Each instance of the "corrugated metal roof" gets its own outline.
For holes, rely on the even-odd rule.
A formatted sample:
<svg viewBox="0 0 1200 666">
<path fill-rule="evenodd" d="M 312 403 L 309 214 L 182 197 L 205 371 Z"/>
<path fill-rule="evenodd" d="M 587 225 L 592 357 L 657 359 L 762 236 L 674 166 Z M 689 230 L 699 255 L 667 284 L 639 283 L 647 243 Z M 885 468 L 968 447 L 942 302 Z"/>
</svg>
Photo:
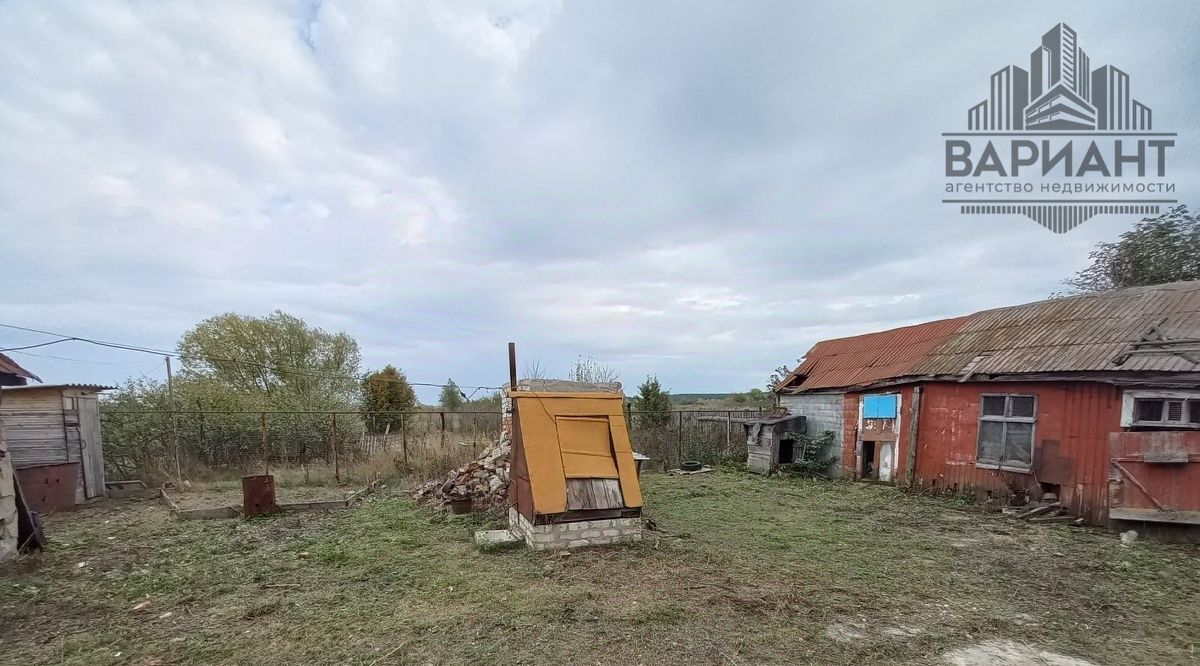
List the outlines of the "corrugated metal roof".
<svg viewBox="0 0 1200 666">
<path fill-rule="evenodd" d="M 72 388 L 97 390 L 95 391 L 114 390 L 116 387 L 102 385 L 81 383 L 63 383 L 61 384 L 44 384 L 24 386 L 13 386 L 4 388 L 4 392 L 13 391 L 39 390 L 50 389 L 65 389 Z"/>
<path fill-rule="evenodd" d="M 958 375 L 973 361 L 972 374 L 1014 374 L 1055 372 L 1138 371 L 1178 372 L 1200 371 L 1200 365 L 1173 353 L 1134 355 L 1119 365 L 1114 361 L 1153 327 L 1167 339 L 1200 338 L 1200 280 L 1110 291 L 1050 300 L 980 312 L 913 369 L 917 375 Z"/>
<path fill-rule="evenodd" d="M 818 342 L 806 355 L 803 362 L 780 384 L 780 388 L 798 391 L 859 386 L 912 374 L 912 368 L 925 359 L 929 352 L 965 324 L 969 317 L 958 317 L 861 335 Z"/>
<path fill-rule="evenodd" d="M 858 387 L 885 381 L 922 376 L 1009 375 L 1067 372 L 1200 372 L 1200 365 L 1176 353 L 1135 354 L 1117 364 L 1117 360 L 1153 328 L 1166 339 L 1200 339 L 1200 281 L 1189 281 L 1081 295 L 989 310 L 957 318 L 937 321 L 875 333 L 820 342 L 809 351 L 801 365 L 779 386 L 781 390 L 800 392 L 821 389 Z"/>
<path fill-rule="evenodd" d="M 0 352 L 0 385 L 22 385 L 26 383 L 26 380 L 31 379 L 40 382 L 39 378 L 23 368 L 10 357 Z"/>
</svg>

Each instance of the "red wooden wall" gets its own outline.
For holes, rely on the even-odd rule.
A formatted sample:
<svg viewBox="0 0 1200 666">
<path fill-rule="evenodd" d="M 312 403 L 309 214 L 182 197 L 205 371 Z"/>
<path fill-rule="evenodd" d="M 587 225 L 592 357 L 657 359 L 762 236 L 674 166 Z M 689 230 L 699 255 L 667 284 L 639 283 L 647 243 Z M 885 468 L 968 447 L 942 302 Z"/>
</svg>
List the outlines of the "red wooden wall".
<svg viewBox="0 0 1200 666">
<path fill-rule="evenodd" d="M 1042 484 L 1057 484 L 1063 505 L 1096 524 L 1105 519 L 1108 470 L 1107 437 L 1110 432 L 1120 431 L 1121 389 L 1110 385 L 1087 382 L 1020 382 L 964 383 L 939 382 L 922 384 L 915 475 L 918 485 L 948 492 L 969 492 L 981 499 L 994 498 L 1000 504 L 1016 489 L 1042 490 Z M 1027 474 L 975 467 L 981 394 L 1002 393 L 1037 395 L 1037 404 L 1033 472 Z M 905 477 L 910 433 L 913 386 L 880 390 L 871 393 L 901 392 L 900 433 L 896 458 L 897 483 L 908 484 Z M 853 478 L 860 394 L 852 393 L 845 396 L 843 463 L 846 478 Z"/>
</svg>

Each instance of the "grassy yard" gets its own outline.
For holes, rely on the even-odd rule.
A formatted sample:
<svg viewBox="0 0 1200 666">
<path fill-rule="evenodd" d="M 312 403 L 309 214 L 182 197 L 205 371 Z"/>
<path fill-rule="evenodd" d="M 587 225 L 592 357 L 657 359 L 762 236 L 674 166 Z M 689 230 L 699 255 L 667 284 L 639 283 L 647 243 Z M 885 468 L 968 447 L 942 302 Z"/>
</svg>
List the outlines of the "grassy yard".
<svg viewBox="0 0 1200 666">
<path fill-rule="evenodd" d="M 51 519 L 52 551 L 0 572 L 0 662 L 88 664 L 459 664 L 941 663 L 949 651 L 998 640 L 1105 664 L 1200 663 L 1200 549 L 1139 543 L 1122 548 L 1115 536 L 1096 530 L 1030 524 L 879 486 L 755 477 L 734 471 L 688 477 L 647 476 L 647 512 L 660 528 L 639 546 L 579 550 L 568 556 L 520 550 L 482 554 L 472 547 L 469 534 L 488 520 L 444 516 L 401 497 L 377 497 L 350 511 L 262 519 L 182 522 L 171 519 L 157 502 L 114 502 Z"/>
</svg>

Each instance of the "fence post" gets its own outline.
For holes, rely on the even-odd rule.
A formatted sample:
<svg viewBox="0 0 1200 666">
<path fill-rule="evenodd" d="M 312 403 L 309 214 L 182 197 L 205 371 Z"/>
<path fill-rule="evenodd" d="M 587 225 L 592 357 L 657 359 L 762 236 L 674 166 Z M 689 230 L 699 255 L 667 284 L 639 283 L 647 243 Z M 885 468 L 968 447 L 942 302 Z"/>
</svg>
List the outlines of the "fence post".
<svg viewBox="0 0 1200 666">
<path fill-rule="evenodd" d="M 727 460 L 732 459 L 734 449 L 732 435 L 732 418 L 731 414 L 727 412 L 725 416 L 725 449 L 724 458 Z"/>
<path fill-rule="evenodd" d="M 440 418 L 440 440 L 442 448 L 445 449 L 446 439 L 446 424 L 445 411 L 439 412 Z"/>
<path fill-rule="evenodd" d="M 261 424 L 261 429 L 262 449 L 264 457 L 265 474 L 269 475 L 270 473 L 269 451 L 267 421 L 267 416 L 265 412 L 260 412 Z"/>
<path fill-rule="evenodd" d="M 683 419 L 683 412 L 681 409 L 678 413 L 677 444 L 677 449 L 678 463 L 681 464 L 683 460 L 682 449 Z"/>
<path fill-rule="evenodd" d="M 335 481 L 340 483 L 340 469 L 339 456 L 337 444 L 337 412 L 331 412 L 331 446 L 333 457 L 335 476 Z"/>
<path fill-rule="evenodd" d="M 402 412 L 400 416 L 401 418 L 402 444 L 403 459 L 406 467 L 407 467 L 409 463 L 408 442 L 407 437 L 406 414 Z"/>
</svg>

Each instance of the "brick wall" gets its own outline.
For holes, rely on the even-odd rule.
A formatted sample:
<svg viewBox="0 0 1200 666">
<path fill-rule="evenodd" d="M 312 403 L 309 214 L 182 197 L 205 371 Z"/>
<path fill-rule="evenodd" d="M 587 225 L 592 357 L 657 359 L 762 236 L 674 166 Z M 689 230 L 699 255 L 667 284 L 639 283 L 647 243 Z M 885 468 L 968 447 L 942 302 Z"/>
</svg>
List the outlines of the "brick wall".
<svg viewBox="0 0 1200 666">
<path fill-rule="evenodd" d="M 642 540 L 643 524 L 642 518 L 619 518 L 534 525 L 514 508 L 509 508 L 510 532 L 524 539 L 529 548 L 536 550 L 557 550 L 589 546 L 636 542 Z"/>
</svg>

